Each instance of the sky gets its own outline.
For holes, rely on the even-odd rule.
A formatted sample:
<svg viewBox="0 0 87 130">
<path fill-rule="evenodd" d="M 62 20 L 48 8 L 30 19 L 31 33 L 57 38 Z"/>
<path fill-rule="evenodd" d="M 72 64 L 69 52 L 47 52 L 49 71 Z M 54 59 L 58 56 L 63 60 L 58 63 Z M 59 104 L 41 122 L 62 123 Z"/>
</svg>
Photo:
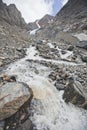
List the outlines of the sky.
<svg viewBox="0 0 87 130">
<path fill-rule="evenodd" d="M 21 13 L 23 18 L 24 18 L 27 23 L 32 22 L 33 22 L 38 19 L 42 18 L 44 15 L 49 14 L 55 16 L 56 14 L 63 6 L 68 0 L 4 0 L 2 1 L 8 4 L 6 5 L 13 4 L 13 2 Z"/>
</svg>

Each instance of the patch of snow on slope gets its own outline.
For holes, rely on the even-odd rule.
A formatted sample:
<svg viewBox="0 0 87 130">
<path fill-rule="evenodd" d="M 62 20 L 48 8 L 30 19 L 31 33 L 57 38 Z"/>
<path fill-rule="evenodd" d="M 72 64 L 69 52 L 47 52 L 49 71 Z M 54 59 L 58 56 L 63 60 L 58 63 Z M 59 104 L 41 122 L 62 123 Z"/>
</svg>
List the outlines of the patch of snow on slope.
<svg viewBox="0 0 87 130">
<path fill-rule="evenodd" d="M 36 24 L 38 28 L 31 31 L 30 30 L 30 35 L 35 35 L 37 31 L 41 28 L 38 22 L 40 21 L 36 21 Z"/>
</svg>

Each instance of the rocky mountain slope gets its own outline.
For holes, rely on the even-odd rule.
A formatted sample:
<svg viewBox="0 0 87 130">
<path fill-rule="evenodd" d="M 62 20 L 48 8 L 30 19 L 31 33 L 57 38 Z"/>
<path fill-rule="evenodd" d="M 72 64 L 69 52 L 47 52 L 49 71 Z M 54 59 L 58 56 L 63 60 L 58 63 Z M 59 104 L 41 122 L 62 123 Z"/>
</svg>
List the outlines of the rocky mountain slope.
<svg viewBox="0 0 87 130">
<path fill-rule="evenodd" d="M 40 22 L 38 22 L 41 27 L 45 27 L 50 23 L 53 21 L 54 17 L 55 16 L 47 15 L 49 14 L 46 15 L 42 18 L 38 21 Z"/>
<path fill-rule="evenodd" d="M 38 23 L 42 29 L 43 28 L 47 26 L 47 25 L 53 21 L 54 17 L 50 15 L 46 14 L 48 15 L 46 15 L 40 19 L 35 21 L 36 22 L 29 23 L 28 26 L 27 26 L 29 30 L 33 30 L 38 28 L 37 23 L 38 20 Z"/>
<path fill-rule="evenodd" d="M 27 25 L 22 17 L 20 12 L 18 10 L 15 5 L 12 4 L 8 6 L 0 0 L 0 65 L 1 67 L 4 63 L 5 64 L 9 63 L 18 58 L 23 56 L 24 55 L 24 51 L 20 49 L 23 47 L 26 48 L 28 45 L 29 47 L 29 37 L 26 29 L 26 25 Z M 21 53 L 22 51 L 23 53 L 23 54 Z"/>
<path fill-rule="evenodd" d="M 75 1 L 69 0 L 68 2 L 61 10 L 56 16 L 55 18 L 55 22 L 61 22 L 61 26 L 62 24 L 65 25 L 68 29 L 68 27 L 73 31 L 75 31 L 80 30 L 78 31 L 83 30 L 87 30 L 87 1 L 85 0 L 73 0 Z"/>
<path fill-rule="evenodd" d="M 70 22 L 74 22 L 75 21 L 76 23 L 76 19 L 78 22 L 80 19 L 83 20 L 87 18 L 87 1 L 85 0 L 76 0 L 72 1 L 74 0 L 69 0 L 67 4 L 63 7 L 59 13 L 58 12 L 55 19 L 57 20 L 55 21 L 59 20 L 65 23 L 65 24 Z"/>
<path fill-rule="evenodd" d="M 25 28 L 26 26 L 26 24 L 24 20 L 21 15 L 21 14 L 18 10 L 14 4 L 11 4 L 8 6 L 1 1 L 3 0 L 0 0 L 0 21 L 5 21 L 11 25 L 13 25 L 14 27 L 14 25 L 18 26 L 22 28 Z"/>
<path fill-rule="evenodd" d="M 60 11 L 56 16 L 53 22 L 47 27 L 40 31 L 40 36 L 42 36 L 46 38 L 48 37 L 52 37 L 53 40 L 53 37 L 56 41 L 56 39 L 58 40 L 61 34 L 59 33 L 62 31 L 64 32 L 63 35 L 66 35 L 65 32 L 73 32 L 73 33 L 78 31 L 79 32 L 83 32 L 81 31 L 87 30 L 87 1 L 85 0 L 69 0 L 68 2 Z M 62 35 L 61 38 L 62 39 L 63 39 Z"/>
</svg>

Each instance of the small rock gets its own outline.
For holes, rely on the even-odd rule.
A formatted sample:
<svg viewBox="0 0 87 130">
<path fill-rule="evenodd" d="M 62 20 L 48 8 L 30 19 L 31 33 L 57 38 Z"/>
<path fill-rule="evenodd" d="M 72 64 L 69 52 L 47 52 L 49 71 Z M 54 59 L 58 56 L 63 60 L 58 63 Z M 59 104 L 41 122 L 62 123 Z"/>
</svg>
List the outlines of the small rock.
<svg viewBox="0 0 87 130">
<path fill-rule="evenodd" d="M 37 44 L 43 44 L 43 42 L 44 41 L 41 40 L 37 41 Z"/>
<path fill-rule="evenodd" d="M 87 62 L 87 55 L 83 55 L 83 53 L 81 57 L 83 62 Z"/>
<path fill-rule="evenodd" d="M 22 50 L 22 47 L 18 48 L 16 48 L 17 51 L 22 52 L 23 48 Z"/>
<path fill-rule="evenodd" d="M 0 130 L 4 130 L 5 121 L 0 121 Z"/>
<path fill-rule="evenodd" d="M 58 90 L 64 90 L 65 88 L 65 86 L 64 85 L 57 82 L 54 84 Z"/>
<path fill-rule="evenodd" d="M 63 54 L 64 54 L 68 53 L 64 50 L 61 50 L 62 55 Z"/>
<path fill-rule="evenodd" d="M 75 46 L 69 45 L 68 49 L 66 50 L 73 51 L 74 47 Z"/>
<path fill-rule="evenodd" d="M 3 75 L 2 79 L 4 80 L 2 81 L 12 82 L 16 81 L 16 77 L 14 76 Z"/>
<path fill-rule="evenodd" d="M 3 65 L 3 62 L 1 60 L 0 62 L 0 67 L 4 66 Z"/>
<path fill-rule="evenodd" d="M 17 128 L 15 129 L 18 130 L 33 130 L 33 126 L 31 121 L 29 119 L 27 120 Z M 9 128 L 9 130 L 10 130 L 10 129 Z M 14 129 L 13 128 L 13 130 L 14 130 Z"/>
<path fill-rule="evenodd" d="M 1 83 L 3 79 L 2 78 L 1 76 L 0 78 L 0 83 Z"/>
<path fill-rule="evenodd" d="M 50 75 L 49 73 L 49 78 L 54 81 L 55 79 L 56 81 L 56 74 L 52 73 Z"/>
</svg>

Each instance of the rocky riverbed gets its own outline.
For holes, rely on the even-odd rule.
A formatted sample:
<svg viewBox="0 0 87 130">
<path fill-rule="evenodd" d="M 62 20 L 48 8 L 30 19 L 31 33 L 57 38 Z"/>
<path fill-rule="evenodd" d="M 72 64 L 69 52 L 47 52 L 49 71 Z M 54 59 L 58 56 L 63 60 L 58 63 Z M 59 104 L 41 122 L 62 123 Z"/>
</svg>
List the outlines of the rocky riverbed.
<svg viewBox="0 0 87 130">
<path fill-rule="evenodd" d="M 11 113 L 9 113 L 9 117 L 7 118 L 6 114 L 1 117 L 5 120 L 0 121 L 0 128 L 6 130 L 15 130 L 21 130 L 19 129 L 28 130 L 35 130 L 33 129 L 40 130 L 38 129 L 43 130 L 43 129 L 48 130 L 55 130 L 58 128 L 61 130 L 67 129 L 68 130 L 86 130 L 87 128 L 87 111 L 79 107 L 87 108 L 83 105 L 84 103 L 86 107 L 86 101 L 87 101 L 85 96 L 87 91 L 87 69 L 86 62 L 83 62 L 80 54 L 79 49 L 75 46 L 67 46 L 67 44 L 65 49 L 64 47 L 64 43 L 51 42 L 48 40 L 39 40 L 29 46 L 30 47 L 26 49 L 26 56 L 23 58 L 13 63 L 9 64 L 6 68 L 1 71 L 0 80 L 0 84 L 1 88 L 5 93 L 5 87 L 3 86 L 8 86 L 10 83 L 9 89 L 12 89 L 12 86 L 24 83 L 25 88 L 27 84 L 32 91 L 30 100 L 28 95 L 27 101 L 21 100 L 21 95 L 17 100 L 17 95 L 15 95 L 17 90 L 15 89 L 14 97 L 16 96 L 17 103 L 15 107 L 16 107 L 15 111 L 12 110 L 14 110 L 12 104 L 10 101 L 11 99 L 13 103 L 14 104 L 15 99 L 8 94 L 10 93 L 1 96 L 2 103 L 4 103 L 4 99 L 5 100 L 9 103 L 9 109 Z M 75 92 L 72 94 L 72 98 L 70 98 L 71 92 L 68 88 L 69 83 L 72 87 L 77 80 L 79 83 L 76 87 L 74 87 L 72 92 Z M 67 102 L 72 102 L 67 104 L 62 98 L 71 99 Z M 25 91 L 21 88 L 20 94 L 24 95 Z M 77 90 L 79 84 L 82 86 L 81 90 Z M 83 99 L 81 103 L 80 101 L 81 98 Z M 81 92 L 80 91 L 84 92 L 83 93 L 83 96 Z M 75 106 L 71 104 L 71 103 L 75 104 Z M 77 50 L 79 53 L 76 53 Z M 6 108 L 4 107 L 3 111 Z M 73 81 L 72 83 L 72 79 L 73 77 Z M 13 90 L 11 90 L 11 94 Z M 69 92 L 68 96 L 67 92 Z M 25 103 L 26 102 L 26 105 L 24 105 Z M 7 103 L 6 106 L 8 107 Z"/>
</svg>

